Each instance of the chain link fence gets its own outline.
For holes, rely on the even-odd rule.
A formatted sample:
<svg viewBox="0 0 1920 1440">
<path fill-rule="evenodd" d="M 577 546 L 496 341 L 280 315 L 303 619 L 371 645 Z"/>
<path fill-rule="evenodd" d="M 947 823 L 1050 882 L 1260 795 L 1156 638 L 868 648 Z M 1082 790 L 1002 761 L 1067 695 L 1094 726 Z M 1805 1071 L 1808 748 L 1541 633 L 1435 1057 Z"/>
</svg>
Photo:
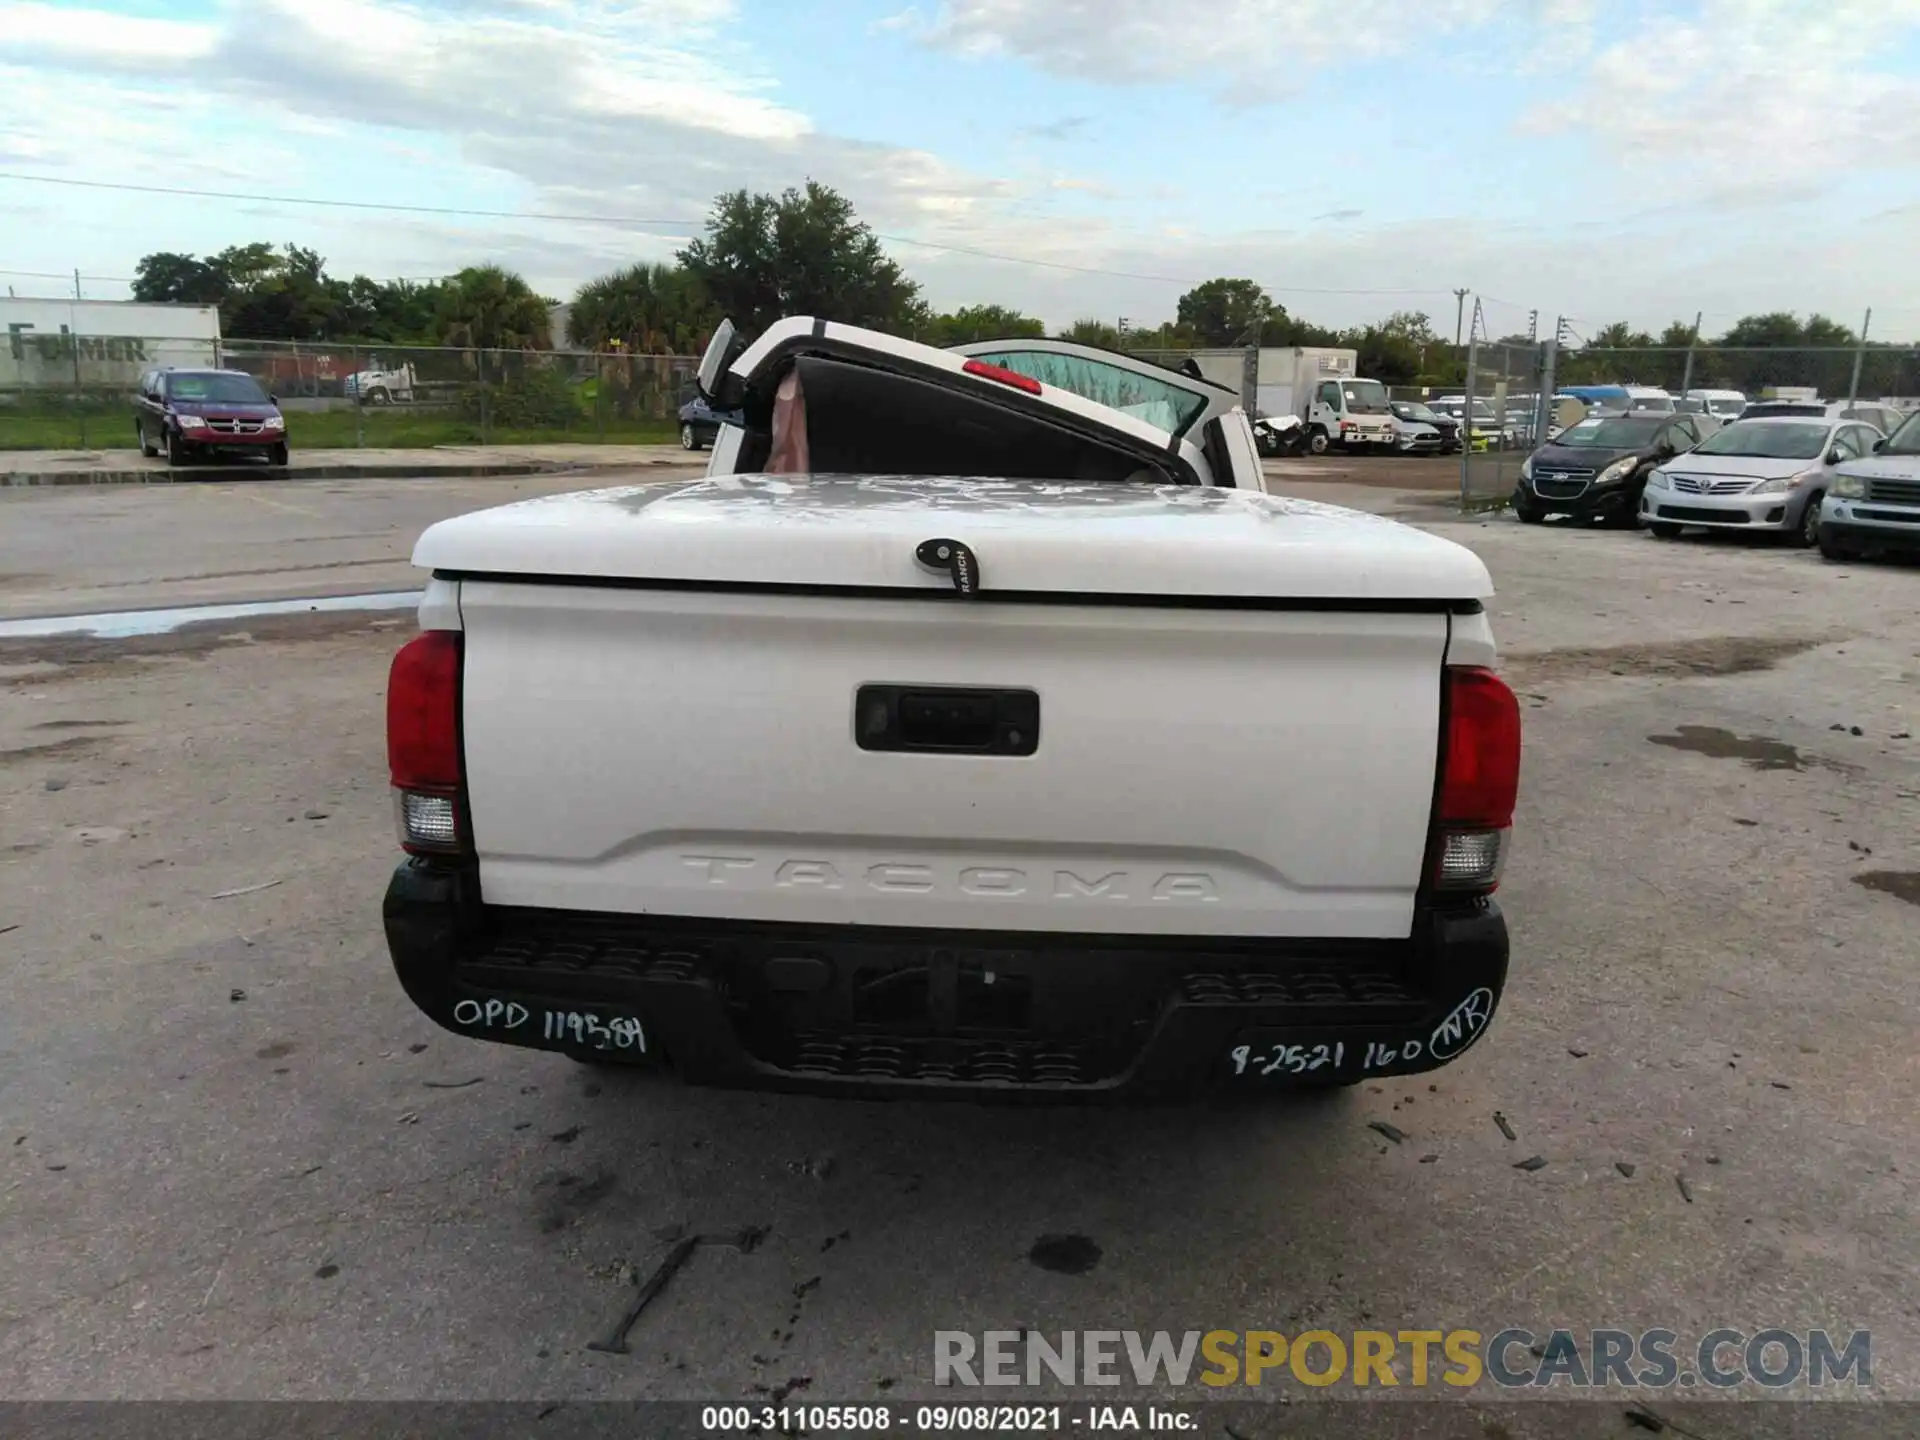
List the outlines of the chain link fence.
<svg viewBox="0 0 1920 1440">
<path fill-rule="evenodd" d="M 1552 376 L 1548 374 L 1548 351 L 1542 346 L 1474 343 L 1468 350 L 1466 382 L 1460 391 L 1427 402 L 1460 421 L 1462 437 L 1460 496 L 1463 509 L 1484 509 L 1509 498 L 1518 480 L 1520 464 L 1536 445 L 1542 426 L 1543 397 L 1551 395 Z"/>
<path fill-rule="evenodd" d="M 1681 397 L 1691 390 L 1716 390 L 1739 393 L 1750 400 L 1812 396 L 1831 402 L 1851 400 L 1874 403 L 1895 400 L 1920 405 L 1920 349 L 1871 344 L 1834 347 L 1717 347 L 1702 345 L 1685 348 L 1584 347 L 1559 351 L 1558 380 L 1564 386 L 1627 385 L 1659 388 Z"/>
<path fill-rule="evenodd" d="M 0 341 L 0 450 L 121 448 L 134 446 L 134 402 L 141 375 L 153 369 L 214 367 L 245 372 L 277 400 L 287 420 L 289 444 L 297 449 L 556 443 L 611 444 L 661 443 L 678 434 L 677 407 L 690 395 L 698 359 L 692 356 L 254 341 L 197 341 L 16 335 Z"/>
</svg>

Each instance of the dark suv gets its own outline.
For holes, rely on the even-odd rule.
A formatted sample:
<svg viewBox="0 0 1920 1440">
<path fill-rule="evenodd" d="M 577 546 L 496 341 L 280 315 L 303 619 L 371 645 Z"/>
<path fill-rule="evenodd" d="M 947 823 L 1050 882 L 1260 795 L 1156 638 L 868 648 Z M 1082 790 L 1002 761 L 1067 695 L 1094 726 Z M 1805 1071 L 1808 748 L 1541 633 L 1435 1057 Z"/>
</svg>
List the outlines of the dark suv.
<svg viewBox="0 0 1920 1440">
<path fill-rule="evenodd" d="M 715 412 L 694 387 L 687 387 L 682 393 L 678 416 L 680 423 L 680 440 L 683 450 L 697 451 L 715 443 L 721 426 L 727 424 L 739 425 L 743 423 L 739 411 Z"/>
<path fill-rule="evenodd" d="M 1691 449 L 1714 427 L 1706 416 L 1661 412 L 1641 412 L 1625 415 L 1589 416 L 1572 425 L 1524 460 L 1512 503 L 1515 515 L 1524 523 L 1538 523 L 1552 512 L 1627 527 L 1637 526 L 1641 497 L 1648 475 L 1657 464 Z"/>
<path fill-rule="evenodd" d="M 143 456 L 164 455 L 170 465 L 185 465 L 195 458 L 221 453 L 262 456 L 274 466 L 285 466 L 289 459 L 285 420 L 274 397 L 265 393 L 251 375 L 231 370 L 170 368 L 150 371 L 141 377 L 135 403 L 136 436 Z"/>
</svg>

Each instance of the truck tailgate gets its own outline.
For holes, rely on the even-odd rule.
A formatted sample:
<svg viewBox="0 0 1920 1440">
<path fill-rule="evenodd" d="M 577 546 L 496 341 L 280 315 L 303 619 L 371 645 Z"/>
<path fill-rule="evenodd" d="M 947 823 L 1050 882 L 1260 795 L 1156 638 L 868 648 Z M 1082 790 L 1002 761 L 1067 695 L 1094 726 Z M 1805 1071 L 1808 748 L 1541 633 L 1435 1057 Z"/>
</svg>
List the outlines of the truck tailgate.
<svg viewBox="0 0 1920 1440">
<path fill-rule="evenodd" d="M 1409 934 L 1433 797 L 1448 616 L 1439 608 L 1263 608 L 899 598 L 468 579 L 461 584 L 464 761 L 482 892 L 488 904 L 633 914 L 1108 934 L 1401 938 Z M 865 750 L 856 740 L 856 693 L 870 685 L 1030 690 L 1038 699 L 1037 743 L 1027 756 Z"/>
</svg>

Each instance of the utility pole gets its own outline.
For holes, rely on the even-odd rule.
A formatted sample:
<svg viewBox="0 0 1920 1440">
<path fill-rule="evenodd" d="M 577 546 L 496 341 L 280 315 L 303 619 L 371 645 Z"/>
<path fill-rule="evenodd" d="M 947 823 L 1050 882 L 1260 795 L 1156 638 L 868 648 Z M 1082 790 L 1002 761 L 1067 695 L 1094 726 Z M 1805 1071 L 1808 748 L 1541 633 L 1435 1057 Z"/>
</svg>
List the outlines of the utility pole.
<svg viewBox="0 0 1920 1440">
<path fill-rule="evenodd" d="M 1856 346 L 1848 399 L 1849 407 L 1853 406 L 1857 400 L 1866 343 L 1871 320 L 1871 308 L 1866 311 L 1860 336 Z"/>
<path fill-rule="evenodd" d="M 1538 343 L 1538 326 L 1539 312 L 1537 308 L 1530 310 L 1529 315 L 1528 337 L 1530 342 Z"/>
<path fill-rule="evenodd" d="M 1459 288 L 1453 292 L 1456 296 L 1457 303 L 1456 322 L 1456 349 L 1462 342 L 1462 330 L 1464 318 L 1464 305 L 1467 295 L 1471 293 L 1469 288 Z"/>
<path fill-rule="evenodd" d="M 1703 317 L 1703 312 L 1697 312 L 1690 335 L 1685 361 L 1681 390 L 1683 398 L 1691 386 L 1691 382 L 1695 361 L 1695 353 L 1698 341 L 1699 332 Z"/>
<path fill-rule="evenodd" d="M 83 299 L 81 287 L 81 276 L 77 267 L 74 271 L 74 297 L 76 301 Z"/>
</svg>

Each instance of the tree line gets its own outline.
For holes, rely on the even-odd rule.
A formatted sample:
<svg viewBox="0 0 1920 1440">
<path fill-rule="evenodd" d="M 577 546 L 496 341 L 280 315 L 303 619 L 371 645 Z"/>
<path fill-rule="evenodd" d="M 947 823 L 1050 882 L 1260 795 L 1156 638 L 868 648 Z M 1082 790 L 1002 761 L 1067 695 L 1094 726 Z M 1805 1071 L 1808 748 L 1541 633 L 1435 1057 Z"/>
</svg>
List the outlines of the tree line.
<svg viewBox="0 0 1920 1440">
<path fill-rule="evenodd" d="M 1743 317 L 1719 336 L 1697 336 L 1689 323 L 1675 320 L 1659 336 L 1618 322 L 1596 330 L 1581 347 L 1564 352 L 1555 373 L 1562 384 L 1620 383 L 1653 385 L 1675 391 L 1683 387 L 1734 389 L 1753 396 L 1774 385 L 1813 386 L 1825 397 L 1845 397 L 1852 386 L 1856 351 L 1861 358 L 1858 392 L 1864 396 L 1920 394 L 1920 351 L 1913 346 L 1870 342 L 1862 348 L 1856 331 L 1816 312 L 1804 320 L 1786 311 Z"/>
<path fill-rule="evenodd" d="M 133 298 L 218 305 L 228 338 L 528 349 L 571 348 L 697 355 L 723 315 L 751 335 L 786 314 L 812 314 L 940 345 L 1047 334 L 1041 320 L 991 302 L 936 312 L 844 197 L 813 181 L 776 195 L 738 190 L 717 197 L 703 231 L 666 263 L 637 263 L 583 284 L 572 299 L 566 337 L 551 334 L 553 299 L 539 295 L 518 275 L 495 265 L 472 266 L 444 278 L 420 281 L 331 277 L 320 254 L 295 245 L 248 244 L 206 257 L 160 251 L 138 261 Z M 1056 333 L 1075 342 L 1147 352 L 1242 346 L 1331 346 L 1356 350 L 1360 373 L 1395 385 L 1458 385 L 1465 379 L 1466 351 L 1437 334 L 1427 313 L 1400 310 L 1373 324 L 1330 329 L 1293 315 L 1253 279 L 1220 276 L 1180 295 L 1172 318 L 1150 326 L 1083 317 Z M 1717 339 L 1696 341 L 1691 326 L 1675 321 L 1658 338 L 1622 323 L 1602 327 L 1584 346 L 1563 351 L 1558 374 L 1564 383 L 1625 382 L 1678 386 L 1686 373 L 1685 350 L 1695 348 L 1691 383 L 1753 390 L 1770 383 L 1820 384 L 1824 393 L 1844 393 L 1849 359 L 1754 353 L 1853 344 L 1853 332 L 1826 317 L 1770 314 L 1744 318 Z M 1910 348 L 1877 346 L 1873 377 L 1887 394 Z M 1534 347 L 1531 337 L 1510 336 L 1495 345 Z"/>
</svg>

